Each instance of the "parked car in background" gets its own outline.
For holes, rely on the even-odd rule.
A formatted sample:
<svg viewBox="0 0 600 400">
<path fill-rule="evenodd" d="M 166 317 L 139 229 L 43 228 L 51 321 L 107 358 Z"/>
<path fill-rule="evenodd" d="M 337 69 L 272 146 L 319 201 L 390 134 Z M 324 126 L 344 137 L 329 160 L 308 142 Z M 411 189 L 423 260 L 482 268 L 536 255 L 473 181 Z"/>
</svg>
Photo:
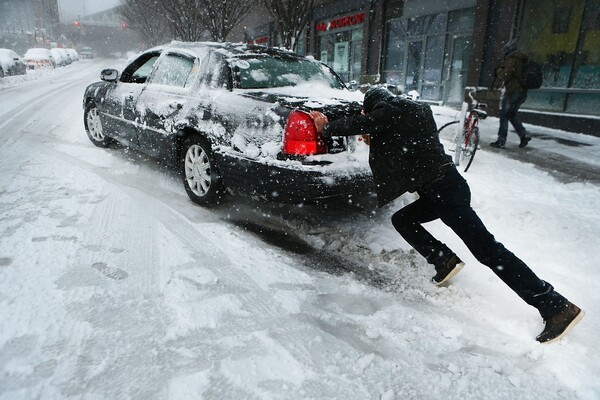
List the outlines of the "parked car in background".
<svg viewBox="0 0 600 400">
<path fill-rule="evenodd" d="M 79 54 L 80 58 L 85 59 L 91 59 L 95 58 L 95 53 L 91 47 L 82 47 L 79 52 Z"/>
<path fill-rule="evenodd" d="M 61 67 L 65 66 L 69 64 L 67 57 L 66 52 L 60 51 L 63 49 L 55 48 L 51 48 L 50 51 L 55 61 L 56 65 L 57 66 Z"/>
<path fill-rule="evenodd" d="M 73 62 L 73 60 L 71 54 L 64 48 L 58 48 L 58 49 L 61 53 L 61 54 L 66 61 L 68 66 L 69 65 Z"/>
<path fill-rule="evenodd" d="M 72 48 L 66 48 L 66 50 L 69 54 L 71 57 L 73 62 L 78 61 L 79 61 L 79 56 L 76 50 Z"/>
<path fill-rule="evenodd" d="M 21 75 L 26 73 L 26 68 L 25 61 L 15 52 L 13 50 L 0 48 L 0 78 L 9 75 Z"/>
<path fill-rule="evenodd" d="M 27 51 L 23 58 L 26 64 L 28 70 L 33 70 L 49 68 L 55 68 L 56 62 L 52 54 L 49 49 L 43 48 L 32 48 Z"/>
<path fill-rule="evenodd" d="M 331 120 L 361 113 L 362 94 L 349 91 L 332 69 L 317 61 L 283 50 L 250 45 L 174 42 L 142 52 L 129 63 L 121 73 L 115 69 L 103 70 L 101 76 L 102 81 L 86 87 L 83 100 L 85 129 L 92 143 L 100 147 L 108 147 L 114 140 L 156 158 L 177 162 L 187 194 L 196 204 L 211 205 L 220 202 L 225 191 L 242 192 L 255 196 L 287 202 L 303 202 L 367 192 L 373 185 L 367 158 L 369 149 L 355 138 L 325 138 L 317 132 L 309 110 L 323 111 Z"/>
</svg>

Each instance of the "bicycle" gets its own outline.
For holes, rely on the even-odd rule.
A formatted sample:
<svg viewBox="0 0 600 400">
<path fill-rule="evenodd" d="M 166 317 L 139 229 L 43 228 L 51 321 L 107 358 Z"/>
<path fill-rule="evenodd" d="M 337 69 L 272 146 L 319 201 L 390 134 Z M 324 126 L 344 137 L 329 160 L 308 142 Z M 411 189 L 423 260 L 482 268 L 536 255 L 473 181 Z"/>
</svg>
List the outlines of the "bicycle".
<svg viewBox="0 0 600 400">
<path fill-rule="evenodd" d="M 463 127 L 462 134 L 456 134 L 456 147 L 454 159 L 456 166 L 462 165 L 460 164 L 466 161 L 466 166 L 463 172 L 467 172 L 473 162 L 475 154 L 478 148 L 480 138 L 479 131 L 479 121 L 487 118 L 487 113 L 481 109 L 486 108 L 488 104 L 481 103 L 474 98 L 473 94 L 487 89 L 467 88 L 470 89 L 468 94 L 471 100 L 470 104 L 464 101 L 461 111 L 461 116 L 459 120 L 452 121 L 444 125 L 438 129 L 438 134 L 446 127 L 454 124 L 458 124 Z"/>
</svg>

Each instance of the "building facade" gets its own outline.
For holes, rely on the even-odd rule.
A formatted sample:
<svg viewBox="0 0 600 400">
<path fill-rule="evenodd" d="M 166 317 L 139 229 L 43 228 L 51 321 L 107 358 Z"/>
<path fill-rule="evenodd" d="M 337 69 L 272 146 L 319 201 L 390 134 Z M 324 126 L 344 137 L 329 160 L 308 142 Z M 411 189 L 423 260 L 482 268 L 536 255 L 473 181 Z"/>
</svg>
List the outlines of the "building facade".
<svg viewBox="0 0 600 400">
<path fill-rule="evenodd" d="M 49 46 L 51 42 L 61 35 L 61 29 L 58 2 L 58 0 L 0 0 L 0 47 L 8 47 L 22 54 L 27 48 L 39 46 L 40 47 Z"/>
<path fill-rule="evenodd" d="M 345 82 L 384 84 L 401 92 L 416 90 L 423 100 L 454 106 L 462 103 L 465 86 L 491 87 L 495 69 L 502 60 L 504 44 L 516 39 L 521 50 L 543 65 L 544 79 L 542 88 L 530 91 L 521 113 L 524 121 L 600 135 L 600 0 L 335 0 L 316 2 L 311 14 L 311 21 L 298 45 L 297 52 L 313 56 L 332 67 Z M 246 25 L 243 40 L 250 43 L 277 45 L 277 32 L 267 12 L 259 18 L 253 17 L 259 23 Z M 498 96 L 491 96 L 489 110 L 493 115 L 497 110 Z"/>
</svg>

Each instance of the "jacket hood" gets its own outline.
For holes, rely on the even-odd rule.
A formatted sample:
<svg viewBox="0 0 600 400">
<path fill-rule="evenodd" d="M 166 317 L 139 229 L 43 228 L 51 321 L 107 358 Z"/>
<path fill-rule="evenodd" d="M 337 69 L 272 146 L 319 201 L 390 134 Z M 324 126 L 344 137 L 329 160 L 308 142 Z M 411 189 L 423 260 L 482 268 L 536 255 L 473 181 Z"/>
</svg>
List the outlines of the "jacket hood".
<svg viewBox="0 0 600 400">
<path fill-rule="evenodd" d="M 363 106 L 365 113 L 371 112 L 375 107 L 379 103 L 390 99 L 396 97 L 386 89 L 382 87 L 375 87 L 370 89 L 366 92 L 364 97 Z"/>
</svg>

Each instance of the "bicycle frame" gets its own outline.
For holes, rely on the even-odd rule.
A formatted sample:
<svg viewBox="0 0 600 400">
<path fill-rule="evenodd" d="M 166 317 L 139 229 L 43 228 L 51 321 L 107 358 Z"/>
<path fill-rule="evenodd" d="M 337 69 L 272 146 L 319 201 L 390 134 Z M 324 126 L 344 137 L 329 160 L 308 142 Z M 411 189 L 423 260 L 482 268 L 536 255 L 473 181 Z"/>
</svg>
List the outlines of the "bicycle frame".
<svg viewBox="0 0 600 400">
<path fill-rule="evenodd" d="M 474 129 L 478 124 L 478 120 L 477 116 L 473 113 L 469 111 L 469 116 L 468 114 L 467 120 L 464 126 L 464 131 L 467 132 L 463 135 L 464 137 L 463 144 L 468 144 L 471 139 L 471 137 L 474 131 Z"/>
<path fill-rule="evenodd" d="M 462 159 L 466 157 L 468 161 L 465 169 L 465 173 L 468 170 L 473 160 L 479 141 L 479 133 L 478 128 L 480 103 L 473 97 L 473 93 L 477 92 L 477 89 L 471 89 L 468 94 L 471 100 L 470 104 L 466 101 L 462 104 L 460 122 L 457 127 L 456 137 L 455 165 L 459 166 Z M 481 103 L 481 107 L 485 107 L 485 104 Z M 466 150 L 468 153 L 463 154 Z M 457 130 L 462 128 L 462 131 Z"/>
<path fill-rule="evenodd" d="M 469 105 L 465 100 L 462 104 L 458 126 L 456 128 L 456 132 L 455 141 L 456 145 L 455 152 L 455 159 L 454 161 L 457 167 L 460 165 L 460 158 L 462 150 L 462 139 L 464 131 L 464 127 L 466 122 L 466 117 Z"/>
</svg>

